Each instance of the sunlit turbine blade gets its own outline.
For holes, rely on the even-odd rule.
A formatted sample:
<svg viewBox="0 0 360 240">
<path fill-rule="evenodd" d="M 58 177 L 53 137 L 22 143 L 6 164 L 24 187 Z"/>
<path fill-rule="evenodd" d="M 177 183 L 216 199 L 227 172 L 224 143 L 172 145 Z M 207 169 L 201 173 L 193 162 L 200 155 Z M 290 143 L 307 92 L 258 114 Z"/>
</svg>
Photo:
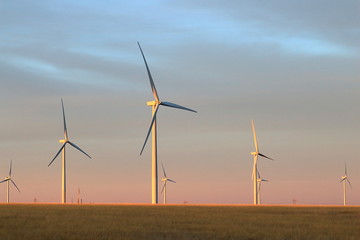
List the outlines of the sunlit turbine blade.
<svg viewBox="0 0 360 240">
<path fill-rule="evenodd" d="M 165 178 L 167 178 L 165 170 L 162 163 L 161 164 L 163 172 Z"/>
<path fill-rule="evenodd" d="M 348 178 L 346 178 L 346 179 L 352 189 L 352 186 Z"/>
<path fill-rule="evenodd" d="M 63 99 L 61 99 L 62 107 L 63 118 L 64 130 L 64 134 L 65 140 L 68 140 L 68 136 L 66 124 L 65 113 L 64 108 Z"/>
<path fill-rule="evenodd" d="M 0 182 L 1 183 L 8 181 L 10 180 L 8 179 L 6 179 Z"/>
<path fill-rule="evenodd" d="M 140 49 L 141 53 L 143 57 L 144 62 L 146 66 L 147 71 L 151 86 L 154 97 L 157 100 L 155 101 L 159 101 L 159 98 L 156 90 L 155 85 L 152 78 L 147 62 L 141 47 L 139 43 L 140 42 L 137 42 Z"/>
<path fill-rule="evenodd" d="M 52 163 L 57 157 L 63 149 L 67 143 L 68 142 L 65 142 L 55 156 L 52 160 L 48 165 L 49 167 Z"/>
<path fill-rule="evenodd" d="M 156 118 L 156 115 L 159 108 L 159 106 L 160 105 L 156 104 L 154 114 L 153 114 L 149 129 L 146 137 L 142 148 L 140 154 L 141 155 L 144 149 L 148 139 L 151 131 L 152 129 L 152 127 Z"/>
<path fill-rule="evenodd" d="M 167 102 L 162 102 L 159 104 L 169 107 L 176 108 L 184 110 L 191 111 L 196 113 L 198 112 L 189 108 L 184 107 L 173 103 Z"/>
<path fill-rule="evenodd" d="M 19 192 L 20 192 L 19 188 L 17 187 L 14 181 L 10 179 L 10 180 Z"/>
<path fill-rule="evenodd" d="M 270 160 L 275 160 L 273 159 L 268 157 L 260 153 L 257 154 L 260 156 L 266 158 Z"/>
<path fill-rule="evenodd" d="M 174 183 L 177 183 L 173 180 L 169 179 L 166 180 Z"/>
<path fill-rule="evenodd" d="M 161 193 L 163 193 L 164 190 L 166 186 L 167 181 L 167 179 L 164 183 Z"/>
<path fill-rule="evenodd" d="M 10 162 L 9 176 L 10 177 L 11 177 L 12 169 L 12 159 Z"/>
<path fill-rule="evenodd" d="M 256 152 L 258 152 L 259 151 L 258 146 L 256 134 L 254 123 L 254 120 L 252 120 L 252 129 L 253 133 L 254 141 Z"/>
<path fill-rule="evenodd" d="M 79 147 L 73 143 L 69 141 L 68 142 L 69 144 L 75 148 L 80 151 L 84 154 L 91 159 L 91 157 L 84 151 Z"/>
<path fill-rule="evenodd" d="M 255 162 L 256 161 L 254 161 L 252 173 L 252 180 L 253 180 L 255 176 L 254 176 Z M 257 169 L 256 170 L 257 172 Z"/>
</svg>

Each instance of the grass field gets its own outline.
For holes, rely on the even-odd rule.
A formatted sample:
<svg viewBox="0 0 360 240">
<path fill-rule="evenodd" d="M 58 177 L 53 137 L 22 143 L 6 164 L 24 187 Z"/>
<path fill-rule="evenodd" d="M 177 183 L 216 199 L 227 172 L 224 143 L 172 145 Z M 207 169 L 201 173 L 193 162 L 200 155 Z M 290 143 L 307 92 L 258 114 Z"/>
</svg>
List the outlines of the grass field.
<svg viewBox="0 0 360 240">
<path fill-rule="evenodd" d="M 263 206 L 259 207 L 247 206 L 189 206 L 185 205 L 169 206 L 127 205 L 68 205 L 46 204 L 1 204 L 0 209 L 0 240 L 7 240 L 76 240 L 105 240 L 116 239 L 123 240 L 132 239 L 136 240 L 147 239 L 157 240 L 168 239 L 174 240 L 209 239 L 213 240 L 220 239 L 229 240 L 234 239 L 238 240 L 263 239 L 288 240 L 316 240 L 320 239 L 329 240 L 360 240 L 360 207 L 319 207 Z"/>
</svg>

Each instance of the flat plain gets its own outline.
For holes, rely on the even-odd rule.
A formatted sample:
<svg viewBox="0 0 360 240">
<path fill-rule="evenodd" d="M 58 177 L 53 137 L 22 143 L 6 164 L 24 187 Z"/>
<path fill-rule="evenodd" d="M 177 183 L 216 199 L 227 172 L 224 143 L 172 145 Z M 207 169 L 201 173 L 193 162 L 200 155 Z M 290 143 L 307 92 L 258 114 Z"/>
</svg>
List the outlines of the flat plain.
<svg viewBox="0 0 360 240">
<path fill-rule="evenodd" d="M 84 240 L 110 240 L 114 239 L 129 240 L 140 240 L 145 239 L 160 240 L 164 239 L 179 240 L 204 239 L 243 240 L 321 240 L 360 240 L 360 207 L 288 206 L 255 206 L 233 205 L 159 205 L 155 206 L 149 205 L 101 204 L 0 204 L 0 240 L 7 240 Z"/>
</svg>

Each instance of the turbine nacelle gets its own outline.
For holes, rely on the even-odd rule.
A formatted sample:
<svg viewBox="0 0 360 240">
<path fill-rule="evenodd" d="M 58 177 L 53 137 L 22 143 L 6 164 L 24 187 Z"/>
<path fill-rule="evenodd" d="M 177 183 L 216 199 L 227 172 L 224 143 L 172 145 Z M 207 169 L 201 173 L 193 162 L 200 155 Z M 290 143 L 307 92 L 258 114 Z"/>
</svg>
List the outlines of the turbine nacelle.
<svg viewBox="0 0 360 240">
<path fill-rule="evenodd" d="M 161 101 L 148 101 L 147 104 L 148 106 L 152 106 L 161 105 Z"/>
</svg>

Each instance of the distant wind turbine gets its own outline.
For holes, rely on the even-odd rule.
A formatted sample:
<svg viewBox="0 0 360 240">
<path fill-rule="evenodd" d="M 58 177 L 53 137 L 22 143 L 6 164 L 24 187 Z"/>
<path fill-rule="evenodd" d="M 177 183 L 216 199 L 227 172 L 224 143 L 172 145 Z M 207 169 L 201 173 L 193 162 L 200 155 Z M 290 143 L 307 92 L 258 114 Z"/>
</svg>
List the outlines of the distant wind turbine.
<svg viewBox="0 0 360 240">
<path fill-rule="evenodd" d="M 343 205 L 346 206 L 347 199 L 346 198 L 346 183 L 347 181 L 351 188 L 352 186 L 348 178 L 347 173 L 347 169 L 346 164 L 345 162 L 345 167 L 344 176 L 340 177 L 343 179 L 340 182 L 340 183 L 343 182 L 343 196 L 344 194 L 343 198 L 344 200 Z"/>
<path fill-rule="evenodd" d="M 164 183 L 161 193 L 165 194 L 164 195 L 164 204 L 166 204 L 166 186 L 168 181 L 171 182 L 176 183 L 175 181 L 168 178 L 167 178 L 165 170 L 162 163 L 161 163 L 164 176 L 162 179 L 162 180 Z"/>
<path fill-rule="evenodd" d="M 9 183 L 10 182 L 14 185 L 16 189 L 20 192 L 19 188 L 17 186 L 14 181 L 13 181 L 11 177 L 12 169 L 12 161 L 10 161 L 10 165 L 9 176 L 5 178 L 6 179 L 0 182 L 0 183 L 7 182 L 7 203 L 9 203 L 10 194 Z"/>
<path fill-rule="evenodd" d="M 254 156 L 254 161 L 252 173 L 254 195 L 254 205 L 257 205 L 258 203 L 258 193 L 257 169 L 257 162 L 258 156 L 260 156 L 266 158 L 270 160 L 274 160 L 270 158 L 259 152 L 259 149 L 257 141 L 256 133 L 255 129 L 254 120 L 252 120 L 252 129 L 254 138 L 255 152 L 250 152 L 252 153 L 250 154 Z"/>
<path fill-rule="evenodd" d="M 260 206 L 261 202 L 261 182 L 268 182 L 268 180 L 264 179 L 262 179 L 258 170 L 257 169 L 257 174 L 258 190 L 258 203 Z"/>
<path fill-rule="evenodd" d="M 65 148 L 66 144 L 68 144 L 75 148 L 84 154 L 91 159 L 91 157 L 85 152 L 76 145 L 73 143 L 69 141 L 68 136 L 66 124 L 65 114 L 63 101 L 61 98 L 62 110 L 63 115 L 64 133 L 64 139 L 58 141 L 63 144 L 60 149 L 52 160 L 48 165 L 49 167 L 61 152 L 62 152 L 62 203 L 66 203 L 66 169 L 65 152 Z"/>
<path fill-rule="evenodd" d="M 142 148 L 140 154 L 141 155 L 144 149 L 148 139 L 151 131 L 152 139 L 152 204 L 158 204 L 158 182 L 157 159 L 157 132 L 156 115 L 160 106 L 160 105 L 168 107 L 181 109 L 184 110 L 191 111 L 196 113 L 196 111 L 179 105 L 173 103 L 160 101 L 157 91 L 146 60 L 143 52 L 139 42 L 137 42 L 143 58 L 147 71 L 151 87 L 155 101 L 151 101 L 147 102 L 147 106 L 152 106 L 152 118 L 149 129 Z"/>
</svg>

